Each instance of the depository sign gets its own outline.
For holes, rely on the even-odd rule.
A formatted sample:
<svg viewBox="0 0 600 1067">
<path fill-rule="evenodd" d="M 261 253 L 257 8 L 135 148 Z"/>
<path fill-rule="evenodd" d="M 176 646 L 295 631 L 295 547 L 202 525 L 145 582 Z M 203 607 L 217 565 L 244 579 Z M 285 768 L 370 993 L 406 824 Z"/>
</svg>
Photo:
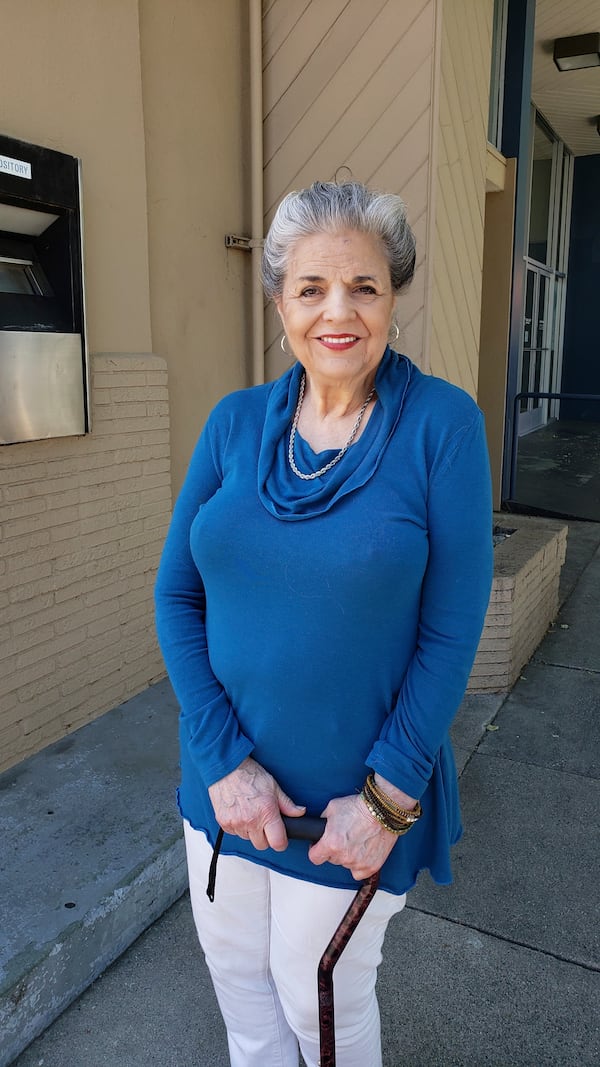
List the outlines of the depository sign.
<svg viewBox="0 0 600 1067">
<path fill-rule="evenodd" d="M 30 163 L 12 158 L 7 156 L 0 155 L 0 172 L 27 179 L 32 179 L 31 165 Z"/>
</svg>

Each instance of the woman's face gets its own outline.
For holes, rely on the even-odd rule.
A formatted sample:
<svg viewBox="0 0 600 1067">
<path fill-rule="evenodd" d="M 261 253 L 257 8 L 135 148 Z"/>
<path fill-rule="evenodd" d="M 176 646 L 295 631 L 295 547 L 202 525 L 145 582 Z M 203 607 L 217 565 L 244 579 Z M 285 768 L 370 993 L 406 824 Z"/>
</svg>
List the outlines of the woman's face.
<svg viewBox="0 0 600 1067">
<path fill-rule="evenodd" d="M 395 300 L 391 285 L 389 266 L 381 244 L 374 236 L 356 231 L 342 231 L 335 233 L 318 233 L 301 239 L 293 245 L 289 257 L 282 295 L 275 300 L 293 354 L 304 367 L 310 380 L 318 384 L 355 384 L 363 380 L 371 380 L 386 348 Z"/>
</svg>

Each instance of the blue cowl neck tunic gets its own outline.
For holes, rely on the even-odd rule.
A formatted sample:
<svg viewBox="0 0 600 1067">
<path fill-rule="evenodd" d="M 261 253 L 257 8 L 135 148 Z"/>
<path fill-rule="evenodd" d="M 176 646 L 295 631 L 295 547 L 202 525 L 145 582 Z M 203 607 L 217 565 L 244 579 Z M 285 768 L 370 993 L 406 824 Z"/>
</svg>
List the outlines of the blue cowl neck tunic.
<svg viewBox="0 0 600 1067">
<path fill-rule="evenodd" d="M 166 665 L 180 704 L 181 778 L 179 801 L 182 814 L 214 843 L 218 829 L 206 787 L 230 772 L 249 754 L 267 768 L 295 801 L 318 815 L 332 797 L 357 793 L 370 767 L 422 802 L 424 816 L 395 846 L 381 873 L 381 887 L 398 894 L 414 886 L 419 870 L 428 868 L 436 882 L 450 882 L 449 850 L 461 833 L 456 773 L 447 731 L 464 693 L 482 627 L 491 583 L 492 551 L 489 468 L 481 413 L 467 394 L 441 380 L 422 374 L 410 361 L 387 348 L 376 374 L 376 405 L 360 438 L 333 469 L 312 481 L 301 481 L 290 469 L 286 453 L 302 368 L 297 364 L 274 383 L 234 393 L 219 403 L 207 421 L 174 511 L 156 582 L 157 630 Z M 356 885 L 349 871 L 334 864 L 312 865 L 304 842 L 291 842 L 285 852 L 256 851 L 249 842 L 226 834 L 222 850 L 307 880 L 345 888 Z M 324 466 L 337 451 L 315 452 L 296 434 L 296 464 L 306 473 Z"/>
</svg>

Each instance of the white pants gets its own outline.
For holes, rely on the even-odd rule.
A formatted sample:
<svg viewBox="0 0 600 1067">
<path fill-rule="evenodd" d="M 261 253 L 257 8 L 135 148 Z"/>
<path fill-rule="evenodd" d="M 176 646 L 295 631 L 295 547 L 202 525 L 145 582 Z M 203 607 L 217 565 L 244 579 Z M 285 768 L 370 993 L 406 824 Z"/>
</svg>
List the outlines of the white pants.
<svg viewBox="0 0 600 1067">
<path fill-rule="evenodd" d="M 320 886 L 276 873 L 244 859 L 225 855 L 219 856 L 214 903 L 209 902 L 206 891 L 212 849 L 203 834 L 184 822 L 191 898 L 194 919 L 228 1033 L 231 1067 L 299 1067 L 298 1044 L 308 1067 L 319 1067 L 317 968 L 321 956 L 354 895 L 354 891 Z M 334 969 L 334 989 L 337 1067 L 382 1067 L 379 1014 L 375 991 L 377 967 L 381 961 L 381 948 L 389 919 L 403 908 L 407 897 L 378 891 Z"/>
</svg>

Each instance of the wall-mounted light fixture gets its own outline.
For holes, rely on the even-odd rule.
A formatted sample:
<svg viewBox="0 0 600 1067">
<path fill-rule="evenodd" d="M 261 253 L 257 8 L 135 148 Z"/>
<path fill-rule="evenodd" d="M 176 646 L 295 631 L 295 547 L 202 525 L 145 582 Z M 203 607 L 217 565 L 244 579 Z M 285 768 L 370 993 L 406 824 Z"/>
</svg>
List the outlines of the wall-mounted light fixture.
<svg viewBox="0 0 600 1067">
<path fill-rule="evenodd" d="M 556 65 L 560 71 L 574 70 L 597 66 L 600 66 L 600 33 L 590 33 L 581 35 L 555 39 L 553 57 Z"/>
</svg>

